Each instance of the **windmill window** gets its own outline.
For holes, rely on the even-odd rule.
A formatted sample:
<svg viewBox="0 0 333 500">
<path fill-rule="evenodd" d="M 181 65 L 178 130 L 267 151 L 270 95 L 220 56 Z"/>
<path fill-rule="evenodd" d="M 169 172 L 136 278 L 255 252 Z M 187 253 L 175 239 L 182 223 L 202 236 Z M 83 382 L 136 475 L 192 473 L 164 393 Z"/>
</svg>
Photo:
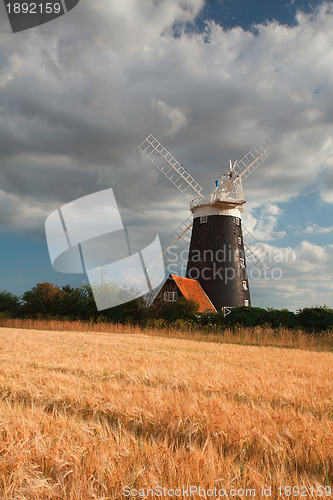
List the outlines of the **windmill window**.
<svg viewBox="0 0 333 500">
<path fill-rule="evenodd" d="M 240 225 L 240 218 L 236 217 L 236 225 Z"/>
<path fill-rule="evenodd" d="M 245 267 L 245 263 L 244 258 L 240 258 L 240 267 L 243 268 Z"/>
<path fill-rule="evenodd" d="M 249 306 L 249 301 L 248 300 L 244 300 L 244 304 L 245 306 Z"/>
<path fill-rule="evenodd" d="M 238 237 L 238 244 L 241 245 L 242 241 L 241 237 Z"/>
<path fill-rule="evenodd" d="M 175 292 L 164 292 L 164 301 L 169 302 L 174 301 L 178 298 L 178 294 L 175 290 Z"/>
<path fill-rule="evenodd" d="M 248 282 L 244 281 L 242 282 L 243 288 L 243 290 L 248 290 L 247 283 Z"/>
<path fill-rule="evenodd" d="M 208 217 L 206 216 L 200 216 L 200 221 L 201 225 L 203 223 L 207 223 L 207 221 Z"/>
</svg>

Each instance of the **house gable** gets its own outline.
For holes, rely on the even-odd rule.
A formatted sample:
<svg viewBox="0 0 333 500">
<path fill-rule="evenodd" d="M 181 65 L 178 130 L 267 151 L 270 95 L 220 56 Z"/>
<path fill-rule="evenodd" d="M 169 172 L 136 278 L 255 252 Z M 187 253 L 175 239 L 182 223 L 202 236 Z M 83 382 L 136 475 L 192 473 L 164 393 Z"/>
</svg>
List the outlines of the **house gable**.
<svg viewBox="0 0 333 500">
<path fill-rule="evenodd" d="M 180 297 L 183 297 L 188 300 L 194 300 L 199 306 L 199 312 L 204 313 L 216 313 L 216 310 L 208 297 L 203 290 L 198 281 L 193 279 L 185 278 L 176 275 L 170 274 L 163 285 L 153 302 L 152 306 L 159 308 L 166 304 L 167 302 L 175 300 Z"/>
<path fill-rule="evenodd" d="M 164 305 L 168 302 L 175 300 L 178 298 L 183 296 L 176 283 L 172 277 L 172 275 L 169 275 L 162 287 L 155 298 L 152 304 L 153 307 L 158 308 L 158 309 Z M 177 294 L 177 296 L 174 296 L 173 300 L 165 300 L 166 296 L 165 294 Z"/>
</svg>

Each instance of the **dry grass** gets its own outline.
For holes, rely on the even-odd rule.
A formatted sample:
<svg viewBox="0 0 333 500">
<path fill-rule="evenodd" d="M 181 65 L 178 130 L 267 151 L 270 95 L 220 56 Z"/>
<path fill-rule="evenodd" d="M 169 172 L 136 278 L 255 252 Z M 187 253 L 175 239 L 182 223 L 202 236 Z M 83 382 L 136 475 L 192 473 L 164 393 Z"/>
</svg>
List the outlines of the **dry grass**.
<svg viewBox="0 0 333 500">
<path fill-rule="evenodd" d="M 62 332 L 0 328 L 0 426 L 1 438 L 0 461 L 0 495 L 2 499 L 68 499 L 83 500 L 124 498 L 122 488 L 128 484 L 133 488 L 153 488 L 158 485 L 169 488 L 196 485 L 206 488 L 255 488 L 257 498 L 261 498 L 261 486 L 272 486 L 272 498 L 279 498 L 277 486 L 327 486 L 332 483 L 333 469 L 333 395 L 333 354 L 328 352 L 311 352 L 297 349 L 221 344 L 134 334 L 111 334 L 103 332 Z M 317 494 L 308 490 L 307 497 L 317 498 Z"/>
<path fill-rule="evenodd" d="M 333 331 L 328 331 L 321 334 L 311 335 L 301 330 L 293 330 L 282 327 L 278 329 L 259 326 L 252 328 L 237 327 L 221 329 L 217 326 L 210 327 L 188 328 L 186 322 L 179 326 L 172 325 L 162 328 L 153 327 L 141 328 L 137 326 L 119 324 L 115 325 L 104 321 L 83 321 L 42 319 L 13 319 L 0 317 L 0 327 L 20 328 L 42 330 L 93 332 L 129 334 L 143 334 L 155 337 L 161 337 L 185 339 L 189 339 L 198 341 L 247 345 L 281 347 L 320 351 L 333 351 Z"/>
</svg>

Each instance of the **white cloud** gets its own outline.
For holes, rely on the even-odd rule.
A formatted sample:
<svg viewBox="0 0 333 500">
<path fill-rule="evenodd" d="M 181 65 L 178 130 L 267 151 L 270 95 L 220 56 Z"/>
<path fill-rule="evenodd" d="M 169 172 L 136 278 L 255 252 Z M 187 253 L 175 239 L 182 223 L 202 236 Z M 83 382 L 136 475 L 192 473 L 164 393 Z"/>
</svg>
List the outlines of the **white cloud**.
<svg viewBox="0 0 333 500">
<path fill-rule="evenodd" d="M 252 272 L 254 279 L 251 280 L 251 269 L 249 270 L 250 284 L 254 301 L 260 302 L 263 307 L 286 308 L 293 310 L 308 306 L 325 304 L 332 307 L 333 287 L 331 265 L 333 258 L 333 244 L 322 248 L 307 241 L 303 241 L 293 249 L 289 247 L 283 248 L 265 245 L 272 257 L 272 264 L 269 270 L 258 279 L 257 271 Z"/>
<path fill-rule="evenodd" d="M 321 227 L 314 223 L 310 224 L 305 228 L 303 232 L 311 234 L 325 234 L 329 233 L 333 231 L 333 226 L 331 227 Z"/>
<path fill-rule="evenodd" d="M 188 22 L 193 20 L 195 16 L 203 6 L 204 0 L 169 0 L 165 2 L 146 0 L 123 0 L 120 2 L 110 2 L 105 0 L 97 2 L 92 8 L 90 5 L 85 6 L 84 16 L 93 15 L 95 21 L 94 26 L 97 32 L 92 36 L 100 46 L 104 48 L 106 44 L 114 51 L 132 55 L 139 53 L 143 50 L 149 50 L 154 43 L 159 40 L 162 34 L 167 35 L 175 22 Z"/>
<path fill-rule="evenodd" d="M 261 208 L 259 217 L 256 218 L 250 211 L 245 212 L 244 218 L 244 222 L 246 227 L 253 235 L 257 240 L 262 241 L 270 241 L 284 237 L 287 233 L 284 231 L 277 231 L 276 228 L 278 221 L 279 216 L 284 212 L 275 204 L 273 203 L 264 203 Z"/>
<path fill-rule="evenodd" d="M 329 164 L 325 170 L 324 168 L 321 177 L 320 175 L 319 184 L 319 188 L 321 197 L 323 201 L 329 203 L 333 203 L 333 169 L 331 163 L 331 157 L 329 157 L 326 164 L 330 163 Z"/>
<path fill-rule="evenodd" d="M 170 124 L 169 129 L 166 130 L 165 133 L 166 136 L 174 134 L 185 128 L 189 121 L 186 110 L 180 108 L 176 106 L 173 107 L 168 105 L 166 102 L 159 100 L 153 99 L 153 109 L 155 108 L 163 117 L 167 118 Z"/>
</svg>

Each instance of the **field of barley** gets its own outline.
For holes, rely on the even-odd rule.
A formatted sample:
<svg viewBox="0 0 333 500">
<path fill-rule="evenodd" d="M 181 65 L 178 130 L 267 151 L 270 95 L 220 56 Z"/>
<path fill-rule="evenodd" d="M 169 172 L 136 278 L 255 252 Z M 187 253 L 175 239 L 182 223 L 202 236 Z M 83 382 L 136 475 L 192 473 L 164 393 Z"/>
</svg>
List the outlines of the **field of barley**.
<svg viewBox="0 0 333 500">
<path fill-rule="evenodd" d="M 124 333 L 29 330 L 14 328 L 0 328 L 0 499 L 70 499 L 77 500 L 143 498 L 154 498 L 153 494 L 164 490 L 165 498 L 263 498 L 262 487 L 271 492 L 270 498 L 329 498 L 333 475 L 333 353 L 271 347 L 237 345 Z"/>
</svg>

